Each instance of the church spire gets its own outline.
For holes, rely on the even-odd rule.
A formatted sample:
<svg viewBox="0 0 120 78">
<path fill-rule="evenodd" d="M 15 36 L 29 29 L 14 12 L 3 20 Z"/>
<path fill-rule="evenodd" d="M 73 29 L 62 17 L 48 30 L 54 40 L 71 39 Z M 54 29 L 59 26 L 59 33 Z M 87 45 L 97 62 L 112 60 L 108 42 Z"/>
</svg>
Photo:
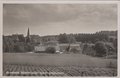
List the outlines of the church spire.
<svg viewBox="0 0 120 78">
<path fill-rule="evenodd" d="M 29 43 L 30 41 L 30 35 L 29 26 L 28 28 L 26 40 L 26 43 Z"/>
<path fill-rule="evenodd" d="M 27 37 L 29 37 L 30 36 L 29 27 L 28 28 Z"/>
</svg>

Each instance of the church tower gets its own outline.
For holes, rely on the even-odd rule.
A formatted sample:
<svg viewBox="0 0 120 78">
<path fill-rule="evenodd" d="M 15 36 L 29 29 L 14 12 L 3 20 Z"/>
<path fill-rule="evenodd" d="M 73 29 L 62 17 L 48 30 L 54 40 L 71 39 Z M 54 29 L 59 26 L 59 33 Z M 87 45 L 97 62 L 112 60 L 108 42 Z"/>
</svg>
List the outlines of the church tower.
<svg viewBox="0 0 120 78">
<path fill-rule="evenodd" d="M 26 43 L 30 43 L 31 39 L 30 38 L 30 32 L 28 27 L 28 29 L 26 39 Z"/>
</svg>

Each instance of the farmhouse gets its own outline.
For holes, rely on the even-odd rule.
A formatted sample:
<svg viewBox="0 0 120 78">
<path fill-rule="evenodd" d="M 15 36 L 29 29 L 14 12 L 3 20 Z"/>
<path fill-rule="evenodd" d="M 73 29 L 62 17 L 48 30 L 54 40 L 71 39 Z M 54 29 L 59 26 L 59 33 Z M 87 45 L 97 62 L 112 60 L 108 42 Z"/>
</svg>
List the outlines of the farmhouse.
<svg viewBox="0 0 120 78">
<path fill-rule="evenodd" d="M 53 47 L 57 50 L 55 51 L 59 51 L 60 50 L 58 44 L 58 42 L 56 41 L 47 41 L 49 42 L 42 43 L 34 47 L 35 52 L 45 52 L 45 50 L 49 47 Z"/>
<path fill-rule="evenodd" d="M 69 47 L 71 51 L 71 49 L 81 50 L 80 45 L 80 44 L 73 43 L 75 44 L 71 44 L 65 43 L 67 44 L 59 44 L 60 50 L 61 51 L 65 52 L 68 47 Z"/>
<path fill-rule="evenodd" d="M 48 42 L 41 44 L 38 45 L 34 47 L 35 52 L 45 52 L 45 50 L 49 47 L 54 47 L 56 50 L 56 52 L 65 52 L 67 49 L 68 47 L 71 51 L 71 49 L 75 49 L 79 51 L 81 50 L 80 45 L 81 44 L 76 43 L 72 44 L 64 43 L 65 44 L 60 44 L 56 41 L 48 41 Z"/>
</svg>

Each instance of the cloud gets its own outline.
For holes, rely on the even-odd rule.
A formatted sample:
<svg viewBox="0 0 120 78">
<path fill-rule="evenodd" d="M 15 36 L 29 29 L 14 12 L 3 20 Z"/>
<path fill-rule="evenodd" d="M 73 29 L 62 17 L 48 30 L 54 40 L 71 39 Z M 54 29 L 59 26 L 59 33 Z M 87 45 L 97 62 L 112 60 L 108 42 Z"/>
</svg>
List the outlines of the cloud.
<svg viewBox="0 0 120 78">
<path fill-rule="evenodd" d="M 7 32 L 11 32 L 9 31 L 13 29 L 12 28 L 17 30 L 17 28 L 21 29 L 21 30 L 27 26 L 41 28 L 45 28 L 49 27 L 51 24 L 54 25 L 53 27 L 57 26 L 59 29 L 61 24 L 62 25 L 61 27 L 70 26 L 74 25 L 73 26 L 77 27 L 82 25 L 83 26 L 91 25 L 94 29 L 95 30 L 97 24 L 99 25 L 103 25 L 101 29 L 105 29 L 105 24 L 107 29 L 109 24 L 110 29 L 111 28 L 116 28 L 112 25 L 116 25 L 117 23 L 117 5 L 115 4 L 4 4 L 3 9 L 3 17 L 4 31 Z M 57 28 L 54 29 L 58 30 Z M 63 26 L 62 23 L 63 23 L 64 23 Z M 43 25 L 44 27 L 42 27 Z M 45 27 L 46 25 L 47 27 Z M 73 28 L 72 26 L 71 28 Z"/>
</svg>

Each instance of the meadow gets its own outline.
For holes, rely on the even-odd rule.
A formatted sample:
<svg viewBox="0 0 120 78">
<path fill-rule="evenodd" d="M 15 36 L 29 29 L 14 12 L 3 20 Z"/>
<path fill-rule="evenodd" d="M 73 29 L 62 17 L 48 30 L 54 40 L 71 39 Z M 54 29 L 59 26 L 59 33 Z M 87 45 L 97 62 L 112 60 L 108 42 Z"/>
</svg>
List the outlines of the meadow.
<svg viewBox="0 0 120 78">
<path fill-rule="evenodd" d="M 15 76 L 9 73 L 5 73 L 8 72 L 14 72 L 18 71 L 19 72 L 23 71 L 36 72 L 34 71 L 41 72 L 61 72 L 64 74 L 56 74 L 55 76 L 87 76 L 116 76 L 117 74 L 117 60 L 115 59 L 107 59 L 95 57 L 93 57 L 81 54 L 53 54 L 35 53 L 3 53 L 3 74 L 4 76 L 9 75 Z M 36 76 L 54 76 L 53 74 L 51 75 L 46 75 L 48 74 L 41 75 L 40 73 L 35 75 Z M 21 75 L 25 75 L 26 74 L 19 74 Z M 112 66 L 108 65 L 111 64 L 112 64 Z M 26 75 L 29 76 L 31 74 Z"/>
</svg>

